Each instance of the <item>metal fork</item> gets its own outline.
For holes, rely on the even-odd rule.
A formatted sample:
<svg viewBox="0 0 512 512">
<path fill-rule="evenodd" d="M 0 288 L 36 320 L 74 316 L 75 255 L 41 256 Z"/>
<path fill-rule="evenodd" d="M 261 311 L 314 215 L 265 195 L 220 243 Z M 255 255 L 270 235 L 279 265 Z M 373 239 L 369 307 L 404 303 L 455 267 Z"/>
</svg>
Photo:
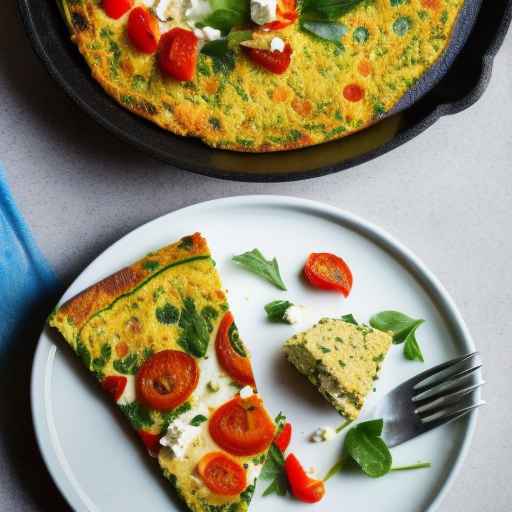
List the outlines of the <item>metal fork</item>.
<svg viewBox="0 0 512 512">
<path fill-rule="evenodd" d="M 482 365 L 478 351 L 474 352 L 444 363 L 423 372 L 403 383 L 387 394 L 376 406 L 370 414 L 371 418 L 381 418 L 385 421 L 382 436 L 387 445 L 391 447 L 401 444 L 424 433 L 461 417 L 486 403 L 476 398 L 476 391 L 485 383 L 482 379 L 480 369 Z"/>
</svg>

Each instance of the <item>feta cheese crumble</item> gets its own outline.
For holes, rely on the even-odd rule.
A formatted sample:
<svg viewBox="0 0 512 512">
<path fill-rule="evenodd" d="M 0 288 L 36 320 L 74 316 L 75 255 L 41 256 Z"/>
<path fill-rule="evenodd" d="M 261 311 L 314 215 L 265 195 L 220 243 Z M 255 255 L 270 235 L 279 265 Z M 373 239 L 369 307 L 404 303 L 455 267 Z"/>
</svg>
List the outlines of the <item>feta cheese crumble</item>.
<svg viewBox="0 0 512 512">
<path fill-rule="evenodd" d="M 168 12 L 170 5 L 171 4 L 173 0 L 159 0 L 157 5 L 154 11 L 157 17 L 160 21 L 164 22 L 169 20 L 170 16 Z"/>
<path fill-rule="evenodd" d="M 243 400 L 250 398 L 254 393 L 253 388 L 250 386 L 248 385 L 246 386 L 240 390 L 240 398 L 245 399 Z"/>
<path fill-rule="evenodd" d="M 184 456 L 188 446 L 199 434 L 201 429 L 200 427 L 190 425 L 178 418 L 170 424 L 165 435 L 160 440 L 161 445 L 170 449 L 176 458 L 181 458 Z"/>
<path fill-rule="evenodd" d="M 253 22 L 259 25 L 263 25 L 270 22 L 274 21 L 276 18 L 277 0 L 251 0 L 250 4 L 251 18 Z"/>
<path fill-rule="evenodd" d="M 291 324 L 295 324 L 303 321 L 304 306 L 293 305 L 286 309 L 283 317 L 285 321 Z M 283 44 L 283 50 L 284 48 L 284 42 L 279 38 L 273 38 L 271 44 L 271 51 L 284 51 L 282 50 L 275 50 L 273 46 L 274 40 L 279 39 Z"/>
<path fill-rule="evenodd" d="M 322 427 L 315 430 L 311 436 L 311 441 L 316 443 L 321 442 L 325 442 L 333 439 L 336 434 L 334 428 L 328 427 Z"/>
<path fill-rule="evenodd" d="M 213 28 L 209 26 L 206 26 L 202 28 L 194 28 L 193 32 L 196 37 L 200 40 L 209 41 L 213 41 L 223 38 L 220 30 Z"/>
<path fill-rule="evenodd" d="M 283 52 L 285 47 L 285 43 L 282 39 L 278 37 L 274 37 L 271 41 L 270 46 L 271 51 L 273 52 L 277 51 L 278 52 Z M 286 310 L 285 316 L 286 316 L 289 310 L 294 307 L 299 308 L 298 306 L 292 306 Z M 292 323 L 296 323 L 294 322 L 289 322 Z M 293 311 L 292 314 L 293 316 Z"/>
</svg>

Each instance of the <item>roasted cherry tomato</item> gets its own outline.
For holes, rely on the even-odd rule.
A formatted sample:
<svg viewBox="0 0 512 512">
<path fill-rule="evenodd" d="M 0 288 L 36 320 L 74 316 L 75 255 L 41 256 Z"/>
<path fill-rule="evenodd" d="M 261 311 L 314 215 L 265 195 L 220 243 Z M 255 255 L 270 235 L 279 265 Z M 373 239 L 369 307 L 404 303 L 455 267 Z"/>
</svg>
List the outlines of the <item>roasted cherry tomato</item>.
<svg viewBox="0 0 512 512">
<path fill-rule="evenodd" d="M 159 57 L 159 64 L 162 71 L 179 81 L 188 81 L 193 79 L 195 72 L 199 52 L 198 39 L 192 31 L 181 28 L 174 28 L 162 35 L 160 40 Z"/>
<path fill-rule="evenodd" d="M 284 453 L 289 445 L 290 441 L 291 441 L 292 429 L 291 423 L 287 422 L 283 427 L 281 431 L 277 435 L 274 439 L 273 443 L 278 447 L 280 451 Z"/>
<path fill-rule="evenodd" d="M 117 402 L 123 393 L 127 383 L 127 378 L 123 376 L 106 376 L 101 382 L 102 387 L 111 395 L 116 402 Z"/>
<path fill-rule="evenodd" d="M 151 455 L 155 456 L 158 454 L 160 447 L 160 436 L 143 430 L 138 430 L 137 432 L 139 436 L 142 440 L 147 449 Z"/>
<path fill-rule="evenodd" d="M 298 13 L 296 7 L 296 0 L 277 0 L 276 16 L 276 20 L 265 24 L 263 27 L 270 30 L 278 30 L 283 28 L 295 22 L 298 18 Z"/>
<path fill-rule="evenodd" d="M 283 51 L 282 52 L 252 48 L 244 47 L 244 50 L 250 59 L 255 63 L 276 74 L 281 74 L 285 72 L 290 65 L 292 50 L 291 46 L 287 43 Z"/>
<path fill-rule="evenodd" d="M 207 487 L 214 493 L 220 495 L 231 496 L 239 494 L 247 487 L 246 473 L 243 467 L 237 462 L 222 452 L 213 452 L 203 456 L 198 465 L 198 473 Z"/>
<path fill-rule="evenodd" d="M 285 461 L 285 470 L 293 495 L 301 501 L 308 503 L 315 503 L 321 500 L 325 493 L 324 481 L 310 478 L 305 472 L 302 466 L 294 454 L 289 454 Z"/>
<path fill-rule="evenodd" d="M 133 4 L 133 0 L 103 0 L 102 5 L 105 12 L 110 18 L 117 19 L 121 17 L 132 8 Z"/>
<path fill-rule="evenodd" d="M 128 20 L 127 30 L 128 36 L 132 44 L 140 51 L 144 53 L 151 54 L 157 50 L 160 33 L 158 24 L 156 18 L 151 14 L 149 10 L 143 7 L 137 7 L 130 12 Z"/>
<path fill-rule="evenodd" d="M 234 322 L 232 313 L 227 311 L 222 320 L 216 337 L 216 341 L 215 345 L 217 357 L 220 365 L 232 378 L 242 385 L 248 385 L 255 386 L 255 382 L 250 361 L 245 353 L 245 349 L 239 338 L 238 331 Z"/>
<path fill-rule="evenodd" d="M 312 285 L 322 289 L 328 290 L 339 291 L 346 297 L 349 295 L 353 282 L 353 278 L 350 269 L 343 259 L 333 254 L 327 253 L 311 253 L 306 262 L 304 269 L 305 276 Z"/>
<path fill-rule="evenodd" d="M 165 350 L 156 353 L 145 361 L 138 371 L 136 377 L 136 385 L 137 397 L 148 407 L 162 411 L 171 410 L 185 402 L 197 386 L 199 375 L 199 368 L 194 358 L 184 352 L 175 350 Z"/>
<path fill-rule="evenodd" d="M 211 436 L 218 445 L 229 453 L 236 455 L 254 455 L 266 450 L 271 443 L 275 435 L 275 425 L 263 406 L 261 399 L 254 395 L 244 400 L 238 396 L 218 408 L 213 414 L 209 422 L 209 431 Z"/>
</svg>

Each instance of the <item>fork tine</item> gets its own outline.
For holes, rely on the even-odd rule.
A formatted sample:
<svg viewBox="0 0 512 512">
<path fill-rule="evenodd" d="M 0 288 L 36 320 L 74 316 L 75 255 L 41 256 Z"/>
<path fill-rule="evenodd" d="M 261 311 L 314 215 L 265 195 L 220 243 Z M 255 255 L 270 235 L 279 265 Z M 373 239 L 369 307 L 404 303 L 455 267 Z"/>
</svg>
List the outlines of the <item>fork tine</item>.
<svg viewBox="0 0 512 512">
<path fill-rule="evenodd" d="M 421 420 L 425 429 L 430 430 L 442 425 L 446 424 L 457 419 L 474 410 L 481 406 L 486 404 L 486 401 L 481 400 L 468 406 L 457 409 L 453 408 L 438 412 L 431 416 Z"/>
<path fill-rule="evenodd" d="M 451 360 L 431 368 L 417 375 L 408 381 L 409 384 L 415 388 L 423 381 L 444 370 L 450 367 L 458 364 L 463 362 L 472 357 L 478 355 L 478 352 L 474 352 L 467 354 Z"/>
<path fill-rule="evenodd" d="M 427 399 L 431 399 L 444 394 L 463 382 L 469 378 L 472 378 L 474 373 L 482 367 L 482 363 L 475 366 L 459 371 L 447 376 L 445 380 L 438 380 L 430 385 L 420 388 L 418 393 L 415 394 L 412 399 L 415 402 Z"/>
<path fill-rule="evenodd" d="M 435 367 L 437 371 L 415 383 L 413 389 L 418 393 L 425 391 L 439 384 L 448 380 L 464 374 L 464 372 L 468 369 L 468 365 L 475 365 L 473 358 L 476 358 L 476 365 L 482 366 L 478 352 L 474 352 L 457 360 L 452 360 L 452 364 L 446 366 L 442 365 Z"/>
<path fill-rule="evenodd" d="M 417 407 L 414 412 L 419 415 L 425 413 L 429 413 L 431 414 L 439 410 L 443 407 L 460 403 L 463 398 L 485 384 L 485 381 L 481 380 L 478 383 L 460 388 L 447 394 L 430 398 L 425 402 Z"/>
</svg>

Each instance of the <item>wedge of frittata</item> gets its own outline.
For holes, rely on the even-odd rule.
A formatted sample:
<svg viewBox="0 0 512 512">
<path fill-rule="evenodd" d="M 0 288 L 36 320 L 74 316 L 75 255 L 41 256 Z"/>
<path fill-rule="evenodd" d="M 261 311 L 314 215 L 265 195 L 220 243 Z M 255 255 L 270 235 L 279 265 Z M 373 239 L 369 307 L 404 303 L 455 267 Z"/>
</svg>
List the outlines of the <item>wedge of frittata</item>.
<svg viewBox="0 0 512 512">
<path fill-rule="evenodd" d="M 269 446 L 275 434 L 275 426 L 256 391 L 249 355 L 240 338 L 205 239 L 197 233 L 156 252 L 90 287 L 64 304 L 51 315 L 48 323 L 58 329 L 72 348 L 125 414 L 152 455 L 157 456 L 162 472 L 192 511 L 242 512 L 247 510 Z"/>
<path fill-rule="evenodd" d="M 294 336 L 285 343 L 284 350 L 289 361 L 317 387 L 319 391 L 338 412 L 352 421 L 357 418 L 363 406 L 366 396 L 372 389 L 382 363 L 391 344 L 392 340 L 391 335 L 364 325 L 355 325 L 339 319 L 322 319 L 309 330 Z"/>
</svg>

